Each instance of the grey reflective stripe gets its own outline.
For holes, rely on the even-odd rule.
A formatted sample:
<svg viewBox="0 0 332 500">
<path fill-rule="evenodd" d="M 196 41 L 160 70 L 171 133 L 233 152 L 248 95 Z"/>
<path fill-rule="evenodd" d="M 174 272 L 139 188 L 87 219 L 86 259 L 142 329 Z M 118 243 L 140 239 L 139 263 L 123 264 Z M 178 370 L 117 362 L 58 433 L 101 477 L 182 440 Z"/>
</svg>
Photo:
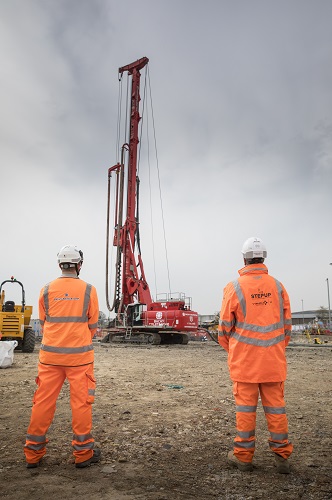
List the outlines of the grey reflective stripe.
<svg viewBox="0 0 332 500">
<path fill-rule="evenodd" d="M 229 337 L 230 336 L 230 332 L 222 331 L 218 331 L 218 336 L 223 337 L 221 336 L 225 336 Z"/>
<path fill-rule="evenodd" d="M 246 439 L 255 436 L 255 430 L 250 430 L 252 431 L 237 431 L 237 436 L 243 439 Z"/>
<path fill-rule="evenodd" d="M 26 436 L 26 440 L 35 441 L 33 442 L 41 443 L 45 443 L 46 441 L 46 435 L 35 435 L 27 434 Z"/>
<path fill-rule="evenodd" d="M 94 396 L 95 394 L 95 390 L 93 389 L 88 389 L 88 394 Z"/>
<path fill-rule="evenodd" d="M 43 326 L 44 324 L 44 320 L 38 320 L 40 321 L 40 325 Z"/>
<path fill-rule="evenodd" d="M 287 325 L 292 325 L 292 320 L 290 319 L 286 319 L 285 321 L 284 319 L 284 324 Z"/>
<path fill-rule="evenodd" d="M 94 350 L 93 344 L 77 347 L 58 347 L 50 346 L 43 344 L 42 343 L 40 349 L 46 352 L 48 352 L 60 354 L 77 354 L 87 352 Z"/>
<path fill-rule="evenodd" d="M 264 326 L 255 325 L 243 322 L 237 322 L 235 327 L 259 333 L 269 333 L 278 329 L 284 328 L 284 323 L 282 322 L 272 324 Z"/>
<path fill-rule="evenodd" d="M 252 441 L 234 441 L 234 446 L 238 448 L 247 448 L 245 449 L 251 448 L 255 448 L 255 440 L 250 440 Z"/>
<path fill-rule="evenodd" d="M 285 447 L 289 445 L 292 442 L 288 441 L 283 443 L 277 443 L 269 441 L 269 445 L 272 449 L 276 448 L 280 449 Z"/>
<path fill-rule="evenodd" d="M 219 326 L 227 328 L 232 328 L 230 327 L 234 326 L 235 322 L 234 320 L 230 322 L 223 320 L 219 319 Z"/>
<path fill-rule="evenodd" d="M 236 412 L 256 412 L 257 406 L 251 406 L 241 405 L 237 405 L 236 408 Z"/>
<path fill-rule="evenodd" d="M 94 441 L 89 441 L 89 442 L 82 444 L 74 444 L 73 446 L 74 450 L 78 451 L 85 450 L 89 450 L 94 448 Z"/>
<path fill-rule="evenodd" d="M 82 316 L 87 316 L 87 313 L 90 300 L 91 289 L 92 285 L 88 284 L 87 284 L 85 292 L 83 308 L 83 311 Z"/>
<path fill-rule="evenodd" d="M 82 442 L 93 439 L 91 434 L 89 433 L 87 434 L 79 435 L 73 434 L 73 440 L 80 442 Z"/>
<path fill-rule="evenodd" d="M 29 443 L 25 445 L 25 449 L 26 448 L 37 451 L 44 449 L 46 442 L 39 444 L 33 444 Z"/>
<path fill-rule="evenodd" d="M 283 334 L 280 335 L 271 339 L 266 340 L 254 338 L 246 337 L 235 332 L 231 333 L 231 337 L 236 339 L 238 341 L 245 344 L 258 346 L 261 347 L 267 347 L 278 344 L 279 343 L 284 341 L 285 339 L 285 335 Z"/>
<path fill-rule="evenodd" d="M 84 296 L 82 315 L 80 316 L 53 317 L 49 315 L 49 283 L 45 286 L 43 295 L 44 299 L 45 311 L 46 321 L 50 323 L 83 323 L 88 322 L 87 312 L 89 304 L 92 285 L 87 283 Z"/>
<path fill-rule="evenodd" d="M 73 316 L 63 317 L 52 317 L 48 315 L 47 317 L 46 315 L 46 321 L 50 323 L 84 323 L 88 322 L 88 318 L 86 317 L 81 316 L 77 317 Z"/>
<path fill-rule="evenodd" d="M 264 412 L 267 414 L 286 414 L 285 407 L 273 407 L 263 406 Z"/>
<path fill-rule="evenodd" d="M 238 280 L 234 280 L 233 283 L 234 288 L 241 308 L 242 309 L 243 317 L 246 317 L 246 302 L 241 288 Z"/>
<path fill-rule="evenodd" d="M 49 297 L 48 293 L 49 285 L 50 284 L 45 285 L 43 295 L 44 299 L 45 313 L 46 317 L 49 313 Z"/>
<path fill-rule="evenodd" d="M 287 440 L 288 438 L 288 434 L 286 433 L 278 433 L 270 432 L 271 439 L 274 441 L 280 441 Z"/>
<path fill-rule="evenodd" d="M 98 327 L 98 323 L 94 323 L 96 324 L 90 324 L 88 325 L 89 329 L 94 329 Z"/>
<path fill-rule="evenodd" d="M 280 328 L 284 328 L 284 314 L 283 303 L 282 292 L 282 288 L 281 284 L 278 280 L 274 279 L 277 287 L 279 299 L 279 305 L 280 323 L 282 323 L 282 327 L 281 325 Z"/>
<path fill-rule="evenodd" d="M 258 267 L 256 268 L 251 268 L 247 270 L 243 270 L 242 272 L 243 274 L 250 273 L 253 271 L 258 271 L 265 272 L 266 270 L 266 268 L 264 267 Z"/>
</svg>

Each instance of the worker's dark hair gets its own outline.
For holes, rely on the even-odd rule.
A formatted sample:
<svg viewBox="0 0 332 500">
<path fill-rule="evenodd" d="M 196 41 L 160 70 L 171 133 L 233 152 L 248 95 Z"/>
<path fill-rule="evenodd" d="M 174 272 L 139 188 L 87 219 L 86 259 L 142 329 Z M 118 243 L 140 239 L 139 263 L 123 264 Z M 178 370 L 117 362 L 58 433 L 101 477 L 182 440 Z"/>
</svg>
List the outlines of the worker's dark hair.
<svg viewBox="0 0 332 500">
<path fill-rule="evenodd" d="M 246 259 L 246 263 L 250 265 L 251 264 L 255 264 L 264 263 L 264 258 L 255 258 L 251 259 Z"/>
</svg>

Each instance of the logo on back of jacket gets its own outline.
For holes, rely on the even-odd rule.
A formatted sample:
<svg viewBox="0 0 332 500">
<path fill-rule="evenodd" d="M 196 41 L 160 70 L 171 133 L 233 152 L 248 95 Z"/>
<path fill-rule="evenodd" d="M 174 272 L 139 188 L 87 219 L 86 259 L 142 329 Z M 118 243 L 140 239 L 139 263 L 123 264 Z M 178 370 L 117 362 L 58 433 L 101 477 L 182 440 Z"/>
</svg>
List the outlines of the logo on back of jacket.
<svg viewBox="0 0 332 500">
<path fill-rule="evenodd" d="M 78 297 L 70 297 L 68 293 L 65 293 L 63 297 L 56 297 L 55 296 L 54 301 L 73 300 L 80 300 L 80 298 Z"/>
<path fill-rule="evenodd" d="M 270 292 L 266 292 L 259 290 L 258 289 L 258 293 L 252 293 L 251 295 L 251 299 L 261 299 L 258 301 L 254 301 L 253 300 L 252 305 L 258 306 L 261 305 L 265 305 L 265 306 L 271 303 L 272 303 L 272 301 L 270 297 L 272 296 L 272 293 Z"/>
</svg>

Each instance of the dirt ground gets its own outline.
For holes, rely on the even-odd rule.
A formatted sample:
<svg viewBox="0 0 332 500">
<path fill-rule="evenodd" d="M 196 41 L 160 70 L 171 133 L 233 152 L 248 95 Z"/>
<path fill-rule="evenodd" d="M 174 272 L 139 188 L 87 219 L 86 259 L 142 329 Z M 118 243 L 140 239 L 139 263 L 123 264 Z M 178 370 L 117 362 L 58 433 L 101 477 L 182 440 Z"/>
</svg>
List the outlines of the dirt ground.
<svg viewBox="0 0 332 500">
<path fill-rule="evenodd" d="M 191 342 L 186 346 L 139 346 L 95 344 L 95 372 L 98 383 L 94 408 L 94 436 L 102 450 L 102 462 L 81 470 L 74 467 L 71 452 L 71 423 L 68 385 L 64 386 L 59 398 L 55 418 L 48 434 L 48 453 L 38 469 L 26 469 L 23 448 L 30 413 L 38 359 L 38 345 L 33 354 L 15 352 L 13 366 L 0 370 L 1 423 L 0 428 L 0 498 L 8 500 L 26 499 L 45 500 L 86 498 L 90 500 L 109 499 L 119 500 L 236 499 L 332 499 L 332 410 L 331 406 L 332 378 L 331 370 L 332 340 L 330 336 L 328 344 L 303 346 L 304 339 L 297 339 L 287 350 L 289 374 L 286 384 L 286 397 L 290 436 L 294 446 L 291 475 L 280 475 L 275 471 L 273 457 L 267 446 L 268 435 L 261 405 L 257 414 L 257 445 L 253 473 L 242 473 L 228 465 L 225 458 L 232 445 L 235 428 L 235 411 L 225 352 L 214 342 Z"/>
</svg>

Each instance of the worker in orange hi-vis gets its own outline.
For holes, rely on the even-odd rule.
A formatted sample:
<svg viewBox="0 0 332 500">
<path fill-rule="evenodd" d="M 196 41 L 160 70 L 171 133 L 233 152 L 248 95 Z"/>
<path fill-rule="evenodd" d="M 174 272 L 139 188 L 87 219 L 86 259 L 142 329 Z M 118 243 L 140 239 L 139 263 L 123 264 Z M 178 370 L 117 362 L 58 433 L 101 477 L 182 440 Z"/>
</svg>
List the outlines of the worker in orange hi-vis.
<svg viewBox="0 0 332 500">
<path fill-rule="evenodd" d="M 58 254 L 58 264 L 62 271 L 61 276 L 43 287 L 39 299 L 39 317 L 43 331 L 43 336 L 39 356 L 38 375 L 36 379 L 37 387 L 33 400 L 31 418 L 27 433 L 24 451 L 28 468 L 37 467 L 45 454 L 48 441 L 46 435 L 55 413 L 57 399 L 66 378 L 70 385 L 70 403 L 72 412 L 73 452 L 76 468 L 83 468 L 100 460 L 101 454 L 100 450 L 94 447 L 94 439 L 91 433 L 92 425 L 92 405 L 95 391 L 93 337 L 97 329 L 99 313 L 98 299 L 95 287 L 78 278 L 83 261 L 83 252 L 73 245 L 65 245 Z"/>
<path fill-rule="evenodd" d="M 233 390 L 236 406 L 236 426 L 237 430 L 233 450 L 228 453 L 228 462 L 242 471 L 253 471 L 252 462 L 255 450 L 256 411 L 259 395 L 263 406 L 269 432 L 269 446 L 275 457 L 275 464 L 279 473 L 290 473 L 290 467 L 288 459 L 294 448 L 288 438 L 288 423 L 285 408 L 284 391 L 287 369 L 285 349 L 290 340 L 291 326 L 291 314 L 289 297 L 283 285 L 269 274 L 264 262 L 267 255 L 266 247 L 260 238 L 252 237 L 245 241 L 242 250 L 245 266 L 239 270 L 239 278 L 227 284 L 224 291 L 218 330 L 218 342 L 228 353 L 228 362 L 230 377 L 233 382 Z"/>
</svg>

